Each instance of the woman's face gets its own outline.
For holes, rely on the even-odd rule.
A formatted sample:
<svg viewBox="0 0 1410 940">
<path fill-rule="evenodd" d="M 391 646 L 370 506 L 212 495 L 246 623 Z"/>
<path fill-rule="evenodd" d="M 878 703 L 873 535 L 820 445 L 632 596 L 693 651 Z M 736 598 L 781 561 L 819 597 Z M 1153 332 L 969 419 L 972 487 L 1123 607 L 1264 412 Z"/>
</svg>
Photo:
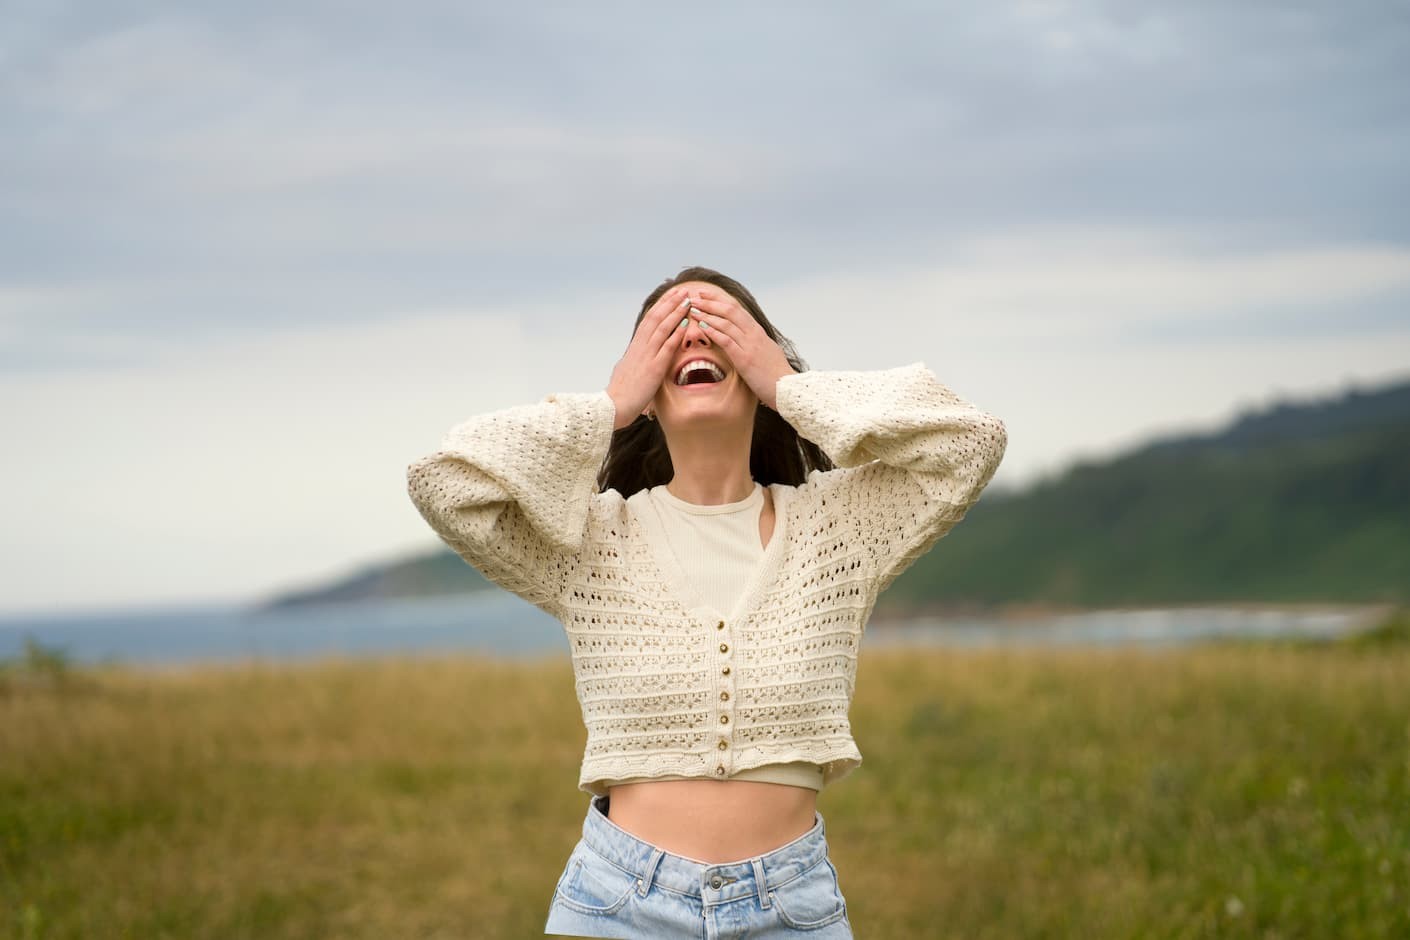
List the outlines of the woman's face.
<svg viewBox="0 0 1410 940">
<path fill-rule="evenodd" d="M 752 390 L 735 370 L 728 356 L 715 341 L 715 330 L 703 328 L 692 314 L 686 327 L 676 333 L 668 344 L 673 349 L 667 375 L 653 401 L 658 420 L 667 434 L 678 429 L 715 427 L 742 423 L 752 428 L 758 401 Z M 724 374 L 723 380 L 712 383 L 695 383 L 683 386 L 676 384 L 683 366 L 695 359 L 704 359 L 714 363 Z M 688 287 L 707 287 L 719 291 L 714 285 L 692 281 L 684 283 Z"/>
</svg>

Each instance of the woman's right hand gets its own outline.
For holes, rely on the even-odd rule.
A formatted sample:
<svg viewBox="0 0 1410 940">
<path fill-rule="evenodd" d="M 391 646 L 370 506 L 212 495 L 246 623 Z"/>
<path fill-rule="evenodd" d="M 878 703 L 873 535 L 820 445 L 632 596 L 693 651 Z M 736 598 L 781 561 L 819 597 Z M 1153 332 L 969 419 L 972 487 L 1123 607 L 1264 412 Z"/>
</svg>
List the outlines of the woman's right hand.
<svg viewBox="0 0 1410 940">
<path fill-rule="evenodd" d="M 673 364 L 675 349 L 670 341 L 686 316 L 687 290 L 681 285 L 676 285 L 665 292 L 643 317 L 624 355 L 614 368 L 606 391 L 615 403 L 617 412 L 614 429 L 619 429 L 635 421 L 655 396 Z"/>
</svg>

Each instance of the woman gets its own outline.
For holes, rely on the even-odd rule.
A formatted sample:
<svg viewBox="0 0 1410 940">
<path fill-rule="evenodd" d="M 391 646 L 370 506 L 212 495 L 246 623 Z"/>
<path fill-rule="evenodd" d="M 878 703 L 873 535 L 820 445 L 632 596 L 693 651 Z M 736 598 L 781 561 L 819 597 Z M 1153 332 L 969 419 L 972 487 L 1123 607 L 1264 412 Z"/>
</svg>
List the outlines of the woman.
<svg viewBox="0 0 1410 940">
<path fill-rule="evenodd" d="M 708 268 L 691 267 L 656 288 L 644 302 L 629 345 L 601 393 L 553 393 L 540 402 L 475 416 L 450 430 L 438 450 L 407 468 L 410 498 L 440 537 L 488 578 L 552 614 L 565 625 L 587 737 L 578 789 L 591 795 L 582 832 L 554 891 L 545 932 L 597 937 L 852 936 L 847 908 L 828 849 L 817 796 L 862 763 L 848 723 L 860 639 L 878 594 L 965 516 L 995 472 L 1007 445 L 1005 425 L 942 385 L 923 363 L 875 371 L 809 371 L 740 283 Z"/>
</svg>

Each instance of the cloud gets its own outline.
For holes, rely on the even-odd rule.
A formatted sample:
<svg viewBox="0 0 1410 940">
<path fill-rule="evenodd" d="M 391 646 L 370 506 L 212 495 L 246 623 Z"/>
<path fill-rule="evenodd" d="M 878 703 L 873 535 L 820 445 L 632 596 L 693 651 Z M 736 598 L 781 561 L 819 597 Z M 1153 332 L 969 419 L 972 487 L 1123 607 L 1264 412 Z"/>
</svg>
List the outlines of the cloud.
<svg viewBox="0 0 1410 940">
<path fill-rule="evenodd" d="M 1101 332 L 1125 334 L 1146 324 L 1177 323 L 1197 336 L 1203 326 L 1229 318 L 1261 317 L 1267 332 L 1275 333 L 1289 309 L 1317 308 L 1338 312 L 1387 295 L 1410 298 L 1410 246 L 1333 246 L 1235 253 L 1186 243 L 1159 231 L 1073 227 L 1017 230 L 960 247 L 932 266 L 895 272 L 878 286 L 876 272 L 820 275 L 794 291 L 794 304 L 814 312 L 898 309 L 901 298 L 943 318 L 969 320 L 991 335 L 1036 340 L 1057 336 L 1087 336 Z"/>
<path fill-rule="evenodd" d="M 469 414 L 539 399 L 548 392 L 604 389 L 626 344 L 642 289 L 581 290 L 574 304 L 407 308 L 380 322 L 304 325 L 165 356 L 147 364 L 46 375 L 0 374 L 0 395 L 28 406 L 5 411 L 0 426 L 10 456 L 0 510 L 8 525 L 0 546 L 4 602 L 18 608 L 69 601 L 237 599 L 435 543 L 403 493 L 405 463 L 437 446 L 443 432 Z M 1087 320 L 1061 329 L 1042 329 L 1048 261 L 1027 269 L 1043 237 L 976 244 L 966 255 L 984 263 L 801 280 L 749 282 L 772 319 L 794 341 L 812 368 L 884 368 L 923 359 L 955 391 L 1004 418 L 1012 439 L 995 487 L 1017 486 L 1058 469 L 1075 456 L 1107 455 L 1158 432 L 1216 426 L 1233 416 L 1236 404 L 1267 398 L 1271 389 L 1325 392 L 1334 383 L 1402 373 L 1410 355 L 1410 324 L 1402 319 L 1369 333 L 1225 338 L 1193 347 L 1123 329 L 1131 305 L 1100 282 L 1114 232 L 1067 233 L 1064 266 L 1075 274 L 1062 287 Z M 1159 239 L 1129 233 L 1121 239 L 1177 293 L 1211 305 L 1219 299 L 1200 285 L 1209 272 L 1189 258 L 1154 255 Z M 1241 291 L 1270 295 L 1269 259 L 1251 256 L 1222 274 Z M 81 588 L 72 581 L 72 570 L 88 571 Z M 1294 271 L 1298 256 L 1274 259 Z"/>
<path fill-rule="evenodd" d="M 30 598 L 63 597 L 75 565 L 95 572 L 93 598 L 235 592 L 409 542 L 424 531 L 389 490 L 387 461 L 462 413 L 559 388 L 601 385 L 649 288 L 690 263 L 717 267 L 747 283 L 815 368 L 882 367 L 922 358 L 1016 429 L 1002 476 L 1017 482 L 1084 449 L 1107 447 L 1181 420 L 1209 420 L 1280 379 L 1306 387 L 1406 362 L 1410 99 L 1403 94 L 1410 19 L 1394 0 L 1337 4 L 1014 0 L 989 4 L 713 5 L 708 13 L 624 3 L 501 6 L 418 0 L 406 5 L 29 2 L 8 8 L 0 55 L 0 387 L 17 408 L 0 418 L 12 458 L 4 561 Z"/>
<path fill-rule="evenodd" d="M 1393 3 L 1332 10 L 1265 6 L 1021 3 L 928 8 L 882 5 L 863 13 L 820 7 L 805 19 L 725 4 L 704 19 L 658 10 L 627 17 L 606 10 L 462 11 L 427 2 L 393 14 L 370 7 L 332 17 L 321 5 L 231 11 L 218 6 L 151 6 L 146 16 L 77 32 L 67 20 L 37 32 L 0 72 L 0 121 L 15 131 L 0 166 L 15 183 L 0 198 L 27 237 L 0 229 L 9 271 L 84 278 L 109 271 L 232 271 L 232 278 L 268 277 L 280 270 L 323 275 L 355 259 L 363 277 L 390 271 L 416 254 L 443 256 L 450 242 L 483 259 L 466 276 L 505 283 L 545 258 L 564 264 L 585 253 L 597 267 L 660 242 L 738 245 L 794 274 L 847 261 L 924 257 L 934 242 L 1022 224 L 1238 225 L 1260 240 L 1324 242 L 1330 229 L 1354 240 L 1404 240 L 1402 165 L 1407 155 L 1406 104 L 1396 93 L 1410 39 Z"/>
</svg>

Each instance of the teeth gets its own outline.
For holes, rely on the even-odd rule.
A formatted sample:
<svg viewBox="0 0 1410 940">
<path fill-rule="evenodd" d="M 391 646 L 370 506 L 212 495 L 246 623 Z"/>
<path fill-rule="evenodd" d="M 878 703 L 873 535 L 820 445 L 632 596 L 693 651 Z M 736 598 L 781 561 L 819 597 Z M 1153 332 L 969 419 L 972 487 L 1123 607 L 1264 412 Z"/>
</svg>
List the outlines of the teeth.
<svg viewBox="0 0 1410 940">
<path fill-rule="evenodd" d="M 723 371 L 715 364 L 708 360 L 700 359 L 690 361 L 684 364 L 676 376 L 675 383 L 679 385 L 683 384 L 686 377 L 692 368 L 703 366 L 709 369 L 714 375 L 717 381 L 722 381 L 725 377 Z"/>
</svg>

